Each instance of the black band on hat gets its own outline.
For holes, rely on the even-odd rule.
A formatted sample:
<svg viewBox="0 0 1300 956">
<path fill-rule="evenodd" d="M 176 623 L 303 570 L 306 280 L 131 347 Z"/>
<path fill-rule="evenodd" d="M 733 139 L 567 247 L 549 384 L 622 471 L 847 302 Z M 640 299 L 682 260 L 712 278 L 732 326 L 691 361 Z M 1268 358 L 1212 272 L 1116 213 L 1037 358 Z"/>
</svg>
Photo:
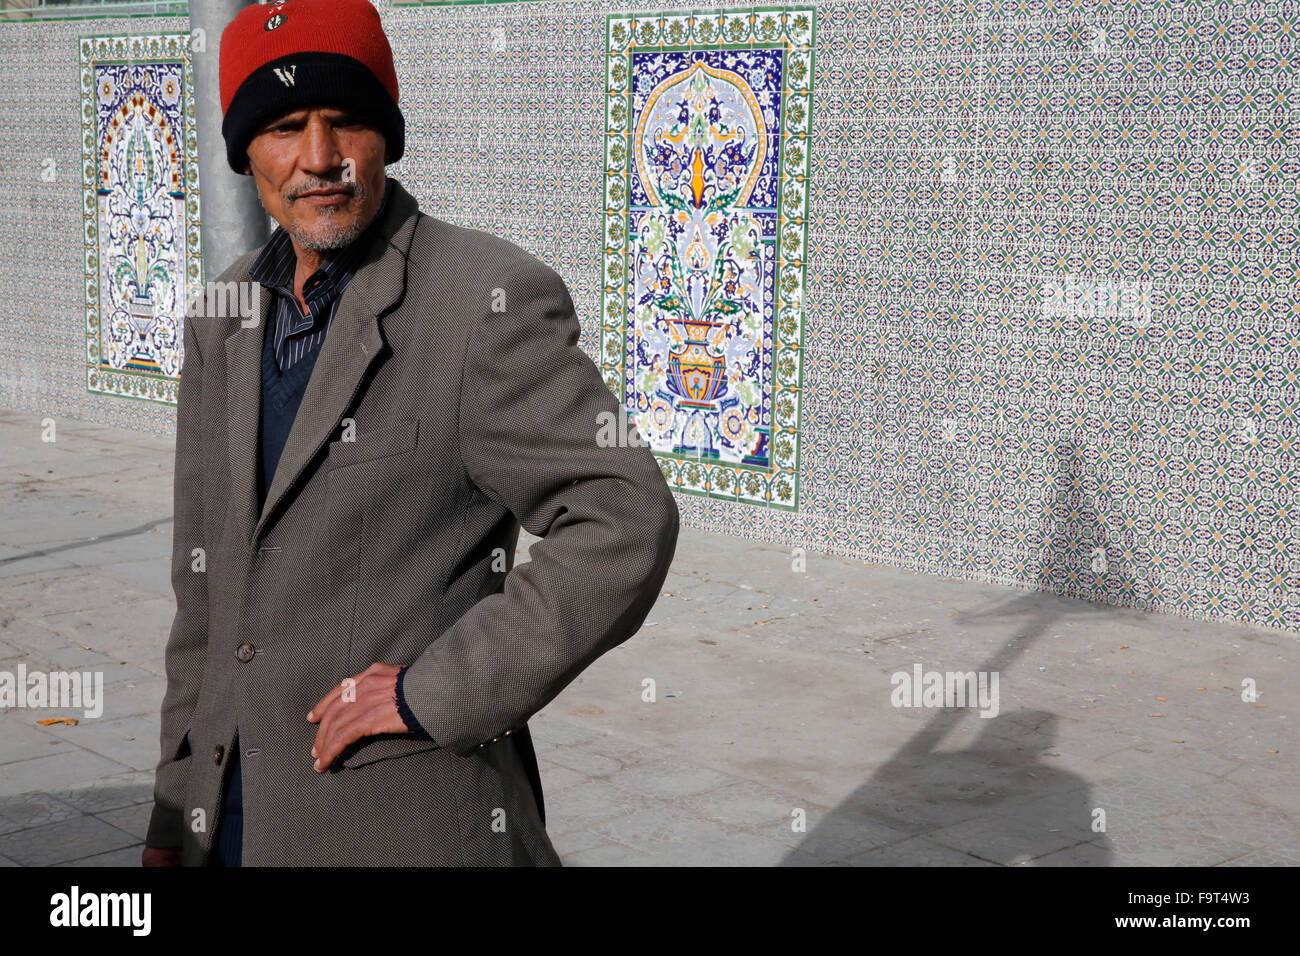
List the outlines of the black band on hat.
<svg viewBox="0 0 1300 956">
<path fill-rule="evenodd" d="M 405 124 L 400 110 L 387 90 L 373 73 L 358 60 L 344 54 L 320 52 L 301 52 L 269 61 L 250 74 L 239 87 L 229 105 L 222 124 L 229 164 L 235 172 L 242 174 L 248 162 L 246 152 L 249 144 L 261 127 L 280 116 L 307 107 L 329 107 L 352 110 L 374 123 L 386 138 L 386 164 L 397 161 L 404 154 Z"/>
</svg>

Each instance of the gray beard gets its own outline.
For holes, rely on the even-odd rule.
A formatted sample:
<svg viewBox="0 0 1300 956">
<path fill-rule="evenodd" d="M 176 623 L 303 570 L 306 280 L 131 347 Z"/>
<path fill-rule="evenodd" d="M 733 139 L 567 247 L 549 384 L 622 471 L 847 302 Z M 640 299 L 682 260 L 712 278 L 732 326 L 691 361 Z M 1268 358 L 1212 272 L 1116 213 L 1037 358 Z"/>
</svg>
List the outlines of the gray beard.
<svg viewBox="0 0 1300 956">
<path fill-rule="evenodd" d="M 346 247 L 360 236 L 367 224 L 356 220 L 341 233 L 336 233 L 317 240 L 303 232 L 295 230 L 288 230 L 295 241 L 303 248 L 318 252 L 332 251 Z M 357 180 L 354 184 L 354 197 L 364 205 L 368 197 L 367 187 Z M 322 210 L 323 216 L 333 219 L 338 214 L 338 210 Z M 260 193 L 258 193 L 259 202 L 269 217 L 271 215 L 261 200 Z"/>
<path fill-rule="evenodd" d="M 319 252 L 341 249 L 356 240 L 364 230 L 364 225 L 358 219 L 342 233 L 318 240 L 312 238 L 303 232 L 295 231 L 291 233 L 296 241 L 304 248 Z"/>
</svg>

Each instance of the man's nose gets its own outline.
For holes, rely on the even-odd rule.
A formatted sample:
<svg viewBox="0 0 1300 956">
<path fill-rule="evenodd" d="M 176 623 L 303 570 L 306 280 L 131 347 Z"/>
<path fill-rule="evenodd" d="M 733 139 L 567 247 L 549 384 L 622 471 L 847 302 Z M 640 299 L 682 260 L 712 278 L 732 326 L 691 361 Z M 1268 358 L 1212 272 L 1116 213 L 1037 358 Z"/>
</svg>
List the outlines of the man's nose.
<svg viewBox="0 0 1300 956">
<path fill-rule="evenodd" d="M 307 122 L 300 144 L 299 164 L 305 169 L 324 176 L 342 165 L 343 159 L 339 146 L 338 138 L 332 126 L 319 117 L 312 117 Z"/>
</svg>

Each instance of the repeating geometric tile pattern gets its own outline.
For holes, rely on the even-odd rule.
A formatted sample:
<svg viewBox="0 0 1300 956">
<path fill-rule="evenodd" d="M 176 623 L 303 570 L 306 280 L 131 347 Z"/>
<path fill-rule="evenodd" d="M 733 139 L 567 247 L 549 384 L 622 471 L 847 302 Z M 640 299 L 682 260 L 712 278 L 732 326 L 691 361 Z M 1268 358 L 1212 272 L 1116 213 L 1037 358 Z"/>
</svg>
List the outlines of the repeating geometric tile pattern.
<svg viewBox="0 0 1300 956">
<path fill-rule="evenodd" d="M 1297 4 L 895 3 L 818 3 L 811 86 L 805 301 L 800 356 L 798 510 L 679 493 L 686 523 L 787 547 L 825 550 L 936 575 L 988 581 L 1122 606 L 1300 630 L 1300 555 L 1295 506 L 1300 319 L 1295 272 L 1295 223 L 1300 111 L 1292 85 Z M 609 37 L 606 17 L 691 14 L 691 4 L 527 3 L 409 11 L 392 6 L 384 16 L 409 54 L 401 78 L 426 137 L 401 166 L 445 218 L 504 234 L 546 260 L 568 280 L 584 326 L 584 347 L 607 371 L 605 286 L 606 196 Z"/>
<path fill-rule="evenodd" d="M 90 391 L 175 404 L 183 353 L 183 324 L 187 289 L 200 281 L 197 139 L 189 64 L 190 36 L 183 34 L 82 37 L 80 41 L 86 232 L 87 385 Z"/>
<path fill-rule="evenodd" d="M 925 4 L 851 0 L 816 4 L 799 425 L 798 510 L 679 493 L 683 523 L 794 549 L 802 546 L 937 575 L 986 581 L 1193 618 L 1256 623 L 1300 632 L 1300 538 L 1296 513 L 1300 303 L 1296 272 L 1296 187 L 1300 174 L 1300 104 L 1295 87 L 1297 2 L 967 0 Z M 608 16 L 694 11 L 696 3 L 545 0 L 431 8 L 379 5 L 396 53 L 409 150 L 393 171 L 435 216 L 509 237 L 552 265 L 568 282 L 582 322 L 584 350 L 602 365 Z M 147 402 L 87 404 L 79 351 L 81 262 L 66 259 L 85 227 L 55 190 L 35 191 L 16 162 L 0 171 L 5 195 L 20 197 L 0 226 L 4 247 L 33 250 L 0 266 L 18 318 L 0 348 L 7 398 L 117 424 L 166 430 L 162 407 Z M 79 62 L 73 23 L 0 24 L 10 91 L 0 90 L 1 119 L 33 169 L 45 154 L 78 163 L 68 136 L 44 136 L 41 115 L 58 127 L 77 106 L 62 93 Z M 186 30 L 185 20 L 116 20 L 99 32 Z M 50 331 L 73 327 L 78 341 L 62 345 Z"/>
<path fill-rule="evenodd" d="M 530 2 L 530 0 L 390 0 L 390 6 L 395 8 L 406 7 L 429 7 L 463 5 L 473 5 L 498 4 L 520 2 Z"/>
</svg>

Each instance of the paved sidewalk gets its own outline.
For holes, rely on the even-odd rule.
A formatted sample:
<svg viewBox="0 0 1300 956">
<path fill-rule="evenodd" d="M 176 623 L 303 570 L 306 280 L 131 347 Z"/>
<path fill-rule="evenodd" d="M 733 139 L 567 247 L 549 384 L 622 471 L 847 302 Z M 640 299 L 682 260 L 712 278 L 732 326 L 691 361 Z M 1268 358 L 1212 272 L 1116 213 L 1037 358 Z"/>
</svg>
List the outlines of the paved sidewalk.
<svg viewBox="0 0 1300 956">
<path fill-rule="evenodd" d="M 683 527 L 669 581 L 642 631 L 600 660 L 532 721 L 552 838 L 567 865 L 1300 865 L 1300 803 L 1297 799 L 1297 636 L 1259 628 L 1210 624 L 1108 608 L 1042 594 L 926 576 L 813 553 L 804 572 L 794 571 L 788 550 Z M 82 714 L 14 707 L 0 712 L 0 865 L 138 865 L 158 751 L 158 709 L 164 690 L 163 648 L 174 610 L 169 579 L 172 440 L 73 420 L 58 420 L 58 442 L 40 442 L 40 413 L 0 409 L 0 671 L 95 671 L 104 674 L 105 712 L 75 725 L 36 726 L 40 718 Z M 998 714 L 984 719 L 975 708 L 893 706 L 894 674 L 910 675 L 921 670 L 997 673 Z M 1245 678 L 1255 679 L 1259 699 L 1242 700 Z M 645 679 L 655 681 L 656 701 L 642 700 Z M 534 539 L 522 534 L 519 561 Z"/>
</svg>

